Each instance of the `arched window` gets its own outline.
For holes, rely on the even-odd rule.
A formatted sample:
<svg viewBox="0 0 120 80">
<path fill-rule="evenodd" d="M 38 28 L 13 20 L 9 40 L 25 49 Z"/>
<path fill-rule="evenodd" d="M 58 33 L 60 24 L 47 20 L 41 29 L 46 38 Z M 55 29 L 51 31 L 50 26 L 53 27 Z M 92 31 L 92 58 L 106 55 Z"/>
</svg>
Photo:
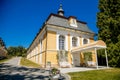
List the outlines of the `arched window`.
<svg viewBox="0 0 120 80">
<path fill-rule="evenodd" d="M 59 37 L 59 50 L 64 50 L 65 48 L 65 37 L 61 35 Z"/>
<path fill-rule="evenodd" d="M 77 47 L 77 39 L 78 38 L 74 37 L 72 39 L 72 45 L 73 47 Z"/>
<path fill-rule="evenodd" d="M 87 39 L 83 39 L 83 44 L 88 44 L 88 40 Z"/>
</svg>

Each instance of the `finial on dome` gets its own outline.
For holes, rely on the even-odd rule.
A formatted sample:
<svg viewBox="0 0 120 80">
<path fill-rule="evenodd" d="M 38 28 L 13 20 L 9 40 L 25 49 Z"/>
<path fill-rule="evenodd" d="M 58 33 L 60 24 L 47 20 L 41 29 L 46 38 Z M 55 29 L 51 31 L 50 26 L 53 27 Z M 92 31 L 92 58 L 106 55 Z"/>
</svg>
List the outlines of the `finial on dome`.
<svg viewBox="0 0 120 80">
<path fill-rule="evenodd" d="M 60 4 L 60 8 L 58 10 L 58 15 L 64 16 L 64 10 L 62 8 L 62 4 Z"/>
</svg>

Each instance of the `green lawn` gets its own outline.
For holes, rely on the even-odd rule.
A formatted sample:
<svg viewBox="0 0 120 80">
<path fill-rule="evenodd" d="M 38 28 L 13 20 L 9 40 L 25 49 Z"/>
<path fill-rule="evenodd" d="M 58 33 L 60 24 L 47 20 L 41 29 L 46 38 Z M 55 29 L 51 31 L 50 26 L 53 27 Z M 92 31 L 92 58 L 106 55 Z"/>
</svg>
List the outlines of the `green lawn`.
<svg viewBox="0 0 120 80">
<path fill-rule="evenodd" d="M 120 80 L 120 68 L 114 68 L 112 69 L 98 70 L 87 71 L 83 72 L 77 72 L 69 73 L 69 75 L 70 75 L 72 80 Z"/>
<path fill-rule="evenodd" d="M 20 65 L 21 65 L 34 68 L 40 68 L 41 66 L 25 58 L 21 58 Z"/>
<path fill-rule="evenodd" d="M 7 58 L 0 60 L 0 63 L 6 62 L 7 61 L 13 57 L 8 57 L 10 58 Z"/>
<path fill-rule="evenodd" d="M 2 63 L 10 59 L 2 59 L 1 61 L 0 59 L 0 63 Z"/>
</svg>

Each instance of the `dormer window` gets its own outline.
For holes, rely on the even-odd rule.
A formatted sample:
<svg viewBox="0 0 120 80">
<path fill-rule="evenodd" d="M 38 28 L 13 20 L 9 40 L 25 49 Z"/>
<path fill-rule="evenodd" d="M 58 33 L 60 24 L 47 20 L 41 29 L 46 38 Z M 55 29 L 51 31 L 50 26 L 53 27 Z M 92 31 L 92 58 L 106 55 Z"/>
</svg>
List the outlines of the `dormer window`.
<svg viewBox="0 0 120 80">
<path fill-rule="evenodd" d="M 70 26 L 75 27 L 77 27 L 77 22 L 75 17 L 71 16 L 70 15 L 69 20 Z"/>
</svg>

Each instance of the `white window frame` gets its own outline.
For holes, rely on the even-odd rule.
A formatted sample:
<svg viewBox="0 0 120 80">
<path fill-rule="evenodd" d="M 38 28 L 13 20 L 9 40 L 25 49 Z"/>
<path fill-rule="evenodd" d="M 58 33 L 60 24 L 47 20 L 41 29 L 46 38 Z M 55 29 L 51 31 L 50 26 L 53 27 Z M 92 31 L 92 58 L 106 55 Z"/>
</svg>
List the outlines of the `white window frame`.
<svg viewBox="0 0 120 80">
<path fill-rule="evenodd" d="M 87 44 L 89 44 L 89 42 L 90 42 L 88 38 L 83 38 L 82 39 L 82 45 L 85 45 L 83 41 L 84 41 L 84 39 L 88 40 L 87 41 Z"/>
<path fill-rule="evenodd" d="M 80 45 L 80 38 L 75 36 L 72 36 L 70 38 L 70 46 L 72 50 L 73 46 L 72 43 L 72 39 L 73 37 L 77 38 L 77 46 L 75 47 L 79 47 Z"/>
<path fill-rule="evenodd" d="M 60 35 L 59 38 L 59 50 L 65 50 L 65 36 L 64 35 Z"/>
<path fill-rule="evenodd" d="M 76 37 L 72 37 L 72 47 L 77 47 L 78 45 L 78 39 Z"/>
<path fill-rule="evenodd" d="M 57 40 L 56 38 L 56 49 L 59 50 L 59 36 L 62 35 L 65 37 L 65 50 L 69 51 L 68 50 L 68 36 L 65 34 L 59 34 L 59 32 L 56 36 Z"/>
</svg>

